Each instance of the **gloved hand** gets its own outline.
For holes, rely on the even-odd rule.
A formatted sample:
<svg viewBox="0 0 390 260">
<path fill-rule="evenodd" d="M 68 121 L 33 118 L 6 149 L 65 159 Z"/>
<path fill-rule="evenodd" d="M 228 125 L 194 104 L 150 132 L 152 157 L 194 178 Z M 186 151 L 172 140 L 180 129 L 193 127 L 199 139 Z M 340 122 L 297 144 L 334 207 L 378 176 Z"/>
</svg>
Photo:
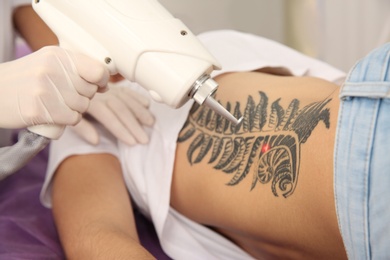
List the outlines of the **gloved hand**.
<svg viewBox="0 0 390 260">
<path fill-rule="evenodd" d="M 149 109 L 150 102 L 147 98 L 125 86 L 121 86 L 117 84 L 109 84 L 109 90 L 105 93 L 99 93 L 92 99 L 89 107 L 87 113 L 93 117 L 108 129 L 115 137 L 129 145 L 133 145 L 137 143 L 146 144 L 149 140 L 143 126 L 152 126 L 154 122 L 154 118 Z M 97 144 L 99 141 L 99 135 L 96 129 L 91 122 L 84 118 L 72 129 L 80 136 L 91 144 Z"/>
<path fill-rule="evenodd" d="M 41 49 L 25 57 L 6 63 L 0 64 L 0 127 L 7 128 L 21 128 L 34 125 L 48 124 L 69 125 L 76 125 L 81 119 L 81 114 L 87 110 L 91 99 L 97 91 L 104 92 L 106 88 L 109 77 L 109 71 L 102 65 L 84 55 L 75 54 L 56 46 L 49 46 Z"/>
</svg>

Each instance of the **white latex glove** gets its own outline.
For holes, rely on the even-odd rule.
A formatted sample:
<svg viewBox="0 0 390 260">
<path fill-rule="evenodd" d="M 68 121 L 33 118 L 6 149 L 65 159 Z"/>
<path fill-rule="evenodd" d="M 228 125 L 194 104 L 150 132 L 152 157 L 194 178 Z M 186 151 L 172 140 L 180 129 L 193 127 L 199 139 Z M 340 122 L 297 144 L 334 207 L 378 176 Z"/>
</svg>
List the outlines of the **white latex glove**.
<svg viewBox="0 0 390 260">
<path fill-rule="evenodd" d="M 154 122 L 154 118 L 149 109 L 150 102 L 149 99 L 125 86 L 110 84 L 108 92 L 102 93 L 97 93 L 90 103 L 87 113 L 93 117 L 108 129 L 115 137 L 129 145 L 133 145 L 139 143 L 144 144 L 150 140 L 143 127 L 146 126 L 152 126 Z M 93 124 L 84 118 L 80 122 L 80 123 L 73 127 L 73 130 L 85 140 L 92 144 L 98 144 L 99 140 L 99 135 Z"/>
<path fill-rule="evenodd" d="M 25 57 L 6 63 L 0 64 L 0 127 L 7 128 L 23 128 L 28 126 L 45 124 L 74 125 L 80 121 L 82 116 L 81 114 L 87 110 L 91 99 L 97 91 L 105 91 L 109 77 L 109 73 L 107 69 L 96 61 L 84 55 L 75 54 L 56 46 L 49 46 L 41 49 Z"/>
</svg>

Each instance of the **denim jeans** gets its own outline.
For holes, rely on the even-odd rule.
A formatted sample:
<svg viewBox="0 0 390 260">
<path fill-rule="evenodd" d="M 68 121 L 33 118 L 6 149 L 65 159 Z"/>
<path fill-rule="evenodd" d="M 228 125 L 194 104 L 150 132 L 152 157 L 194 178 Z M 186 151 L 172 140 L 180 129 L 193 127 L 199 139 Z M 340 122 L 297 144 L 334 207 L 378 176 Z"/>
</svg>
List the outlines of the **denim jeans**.
<svg viewBox="0 0 390 260">
<path fill-rule="evenodd" d="M 338 218 L 339 226 L 347 253 L 349 259 L 390 259 L 390 43 L 389 43 L 373 51 L 355 65 L 349 73 L 347 79 L 340 92 L 341 100 L 335 148 L 334 182 L 335 190 L 336 209 Z"/>
</svg>

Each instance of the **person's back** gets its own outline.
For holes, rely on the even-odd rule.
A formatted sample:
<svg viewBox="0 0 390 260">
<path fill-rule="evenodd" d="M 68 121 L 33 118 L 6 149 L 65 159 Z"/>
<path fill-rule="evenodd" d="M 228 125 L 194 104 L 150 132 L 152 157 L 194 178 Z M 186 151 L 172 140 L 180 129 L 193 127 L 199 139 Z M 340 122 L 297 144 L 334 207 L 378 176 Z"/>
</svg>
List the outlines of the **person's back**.
<svg viewBox="0 0 390 260">
<path fill-rule="evenodd" d="M 194 107 L 179 136 L 171 192 L 171 206 L 189 218 L 221 233 L 256 258 L 334 259 L 347 258 L 337 223 L 333 186 L 333 155 L 339 103 L 338 96 L 339 86 L 320 79 L 304 77 L 284 77 L 256 72 L 223 74 L 216 79 L 220 84 L 216 99 L 228 106 L 235 115 L 244 115 L 244 122 L 240 127 L 234 127 L 205 107 Z"/>
</svg>

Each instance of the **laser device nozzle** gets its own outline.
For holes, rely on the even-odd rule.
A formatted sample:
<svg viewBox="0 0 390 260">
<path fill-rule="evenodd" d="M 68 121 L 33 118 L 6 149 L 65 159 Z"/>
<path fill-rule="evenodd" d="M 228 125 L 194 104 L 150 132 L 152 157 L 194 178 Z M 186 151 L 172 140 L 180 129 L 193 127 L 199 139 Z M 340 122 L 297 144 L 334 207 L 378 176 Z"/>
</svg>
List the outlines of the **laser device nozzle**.
<svg viewBox="0 0 390 260">
<path fill-rule="evenodd" d="M 213 80 L 209 75 L 205 74 L 197 79 L 192 87 L 190 94 L 189 94 L 198 104 L 207 106 L 208 107 L 231 122 L 233 124 L 237 126 L 242 123 L 243 117 L 237 119 L 227 110 L 219 103 L 215 100 L 212 96 L 216 91 L 218 87 L 218 83 Z"/>
</svg>

